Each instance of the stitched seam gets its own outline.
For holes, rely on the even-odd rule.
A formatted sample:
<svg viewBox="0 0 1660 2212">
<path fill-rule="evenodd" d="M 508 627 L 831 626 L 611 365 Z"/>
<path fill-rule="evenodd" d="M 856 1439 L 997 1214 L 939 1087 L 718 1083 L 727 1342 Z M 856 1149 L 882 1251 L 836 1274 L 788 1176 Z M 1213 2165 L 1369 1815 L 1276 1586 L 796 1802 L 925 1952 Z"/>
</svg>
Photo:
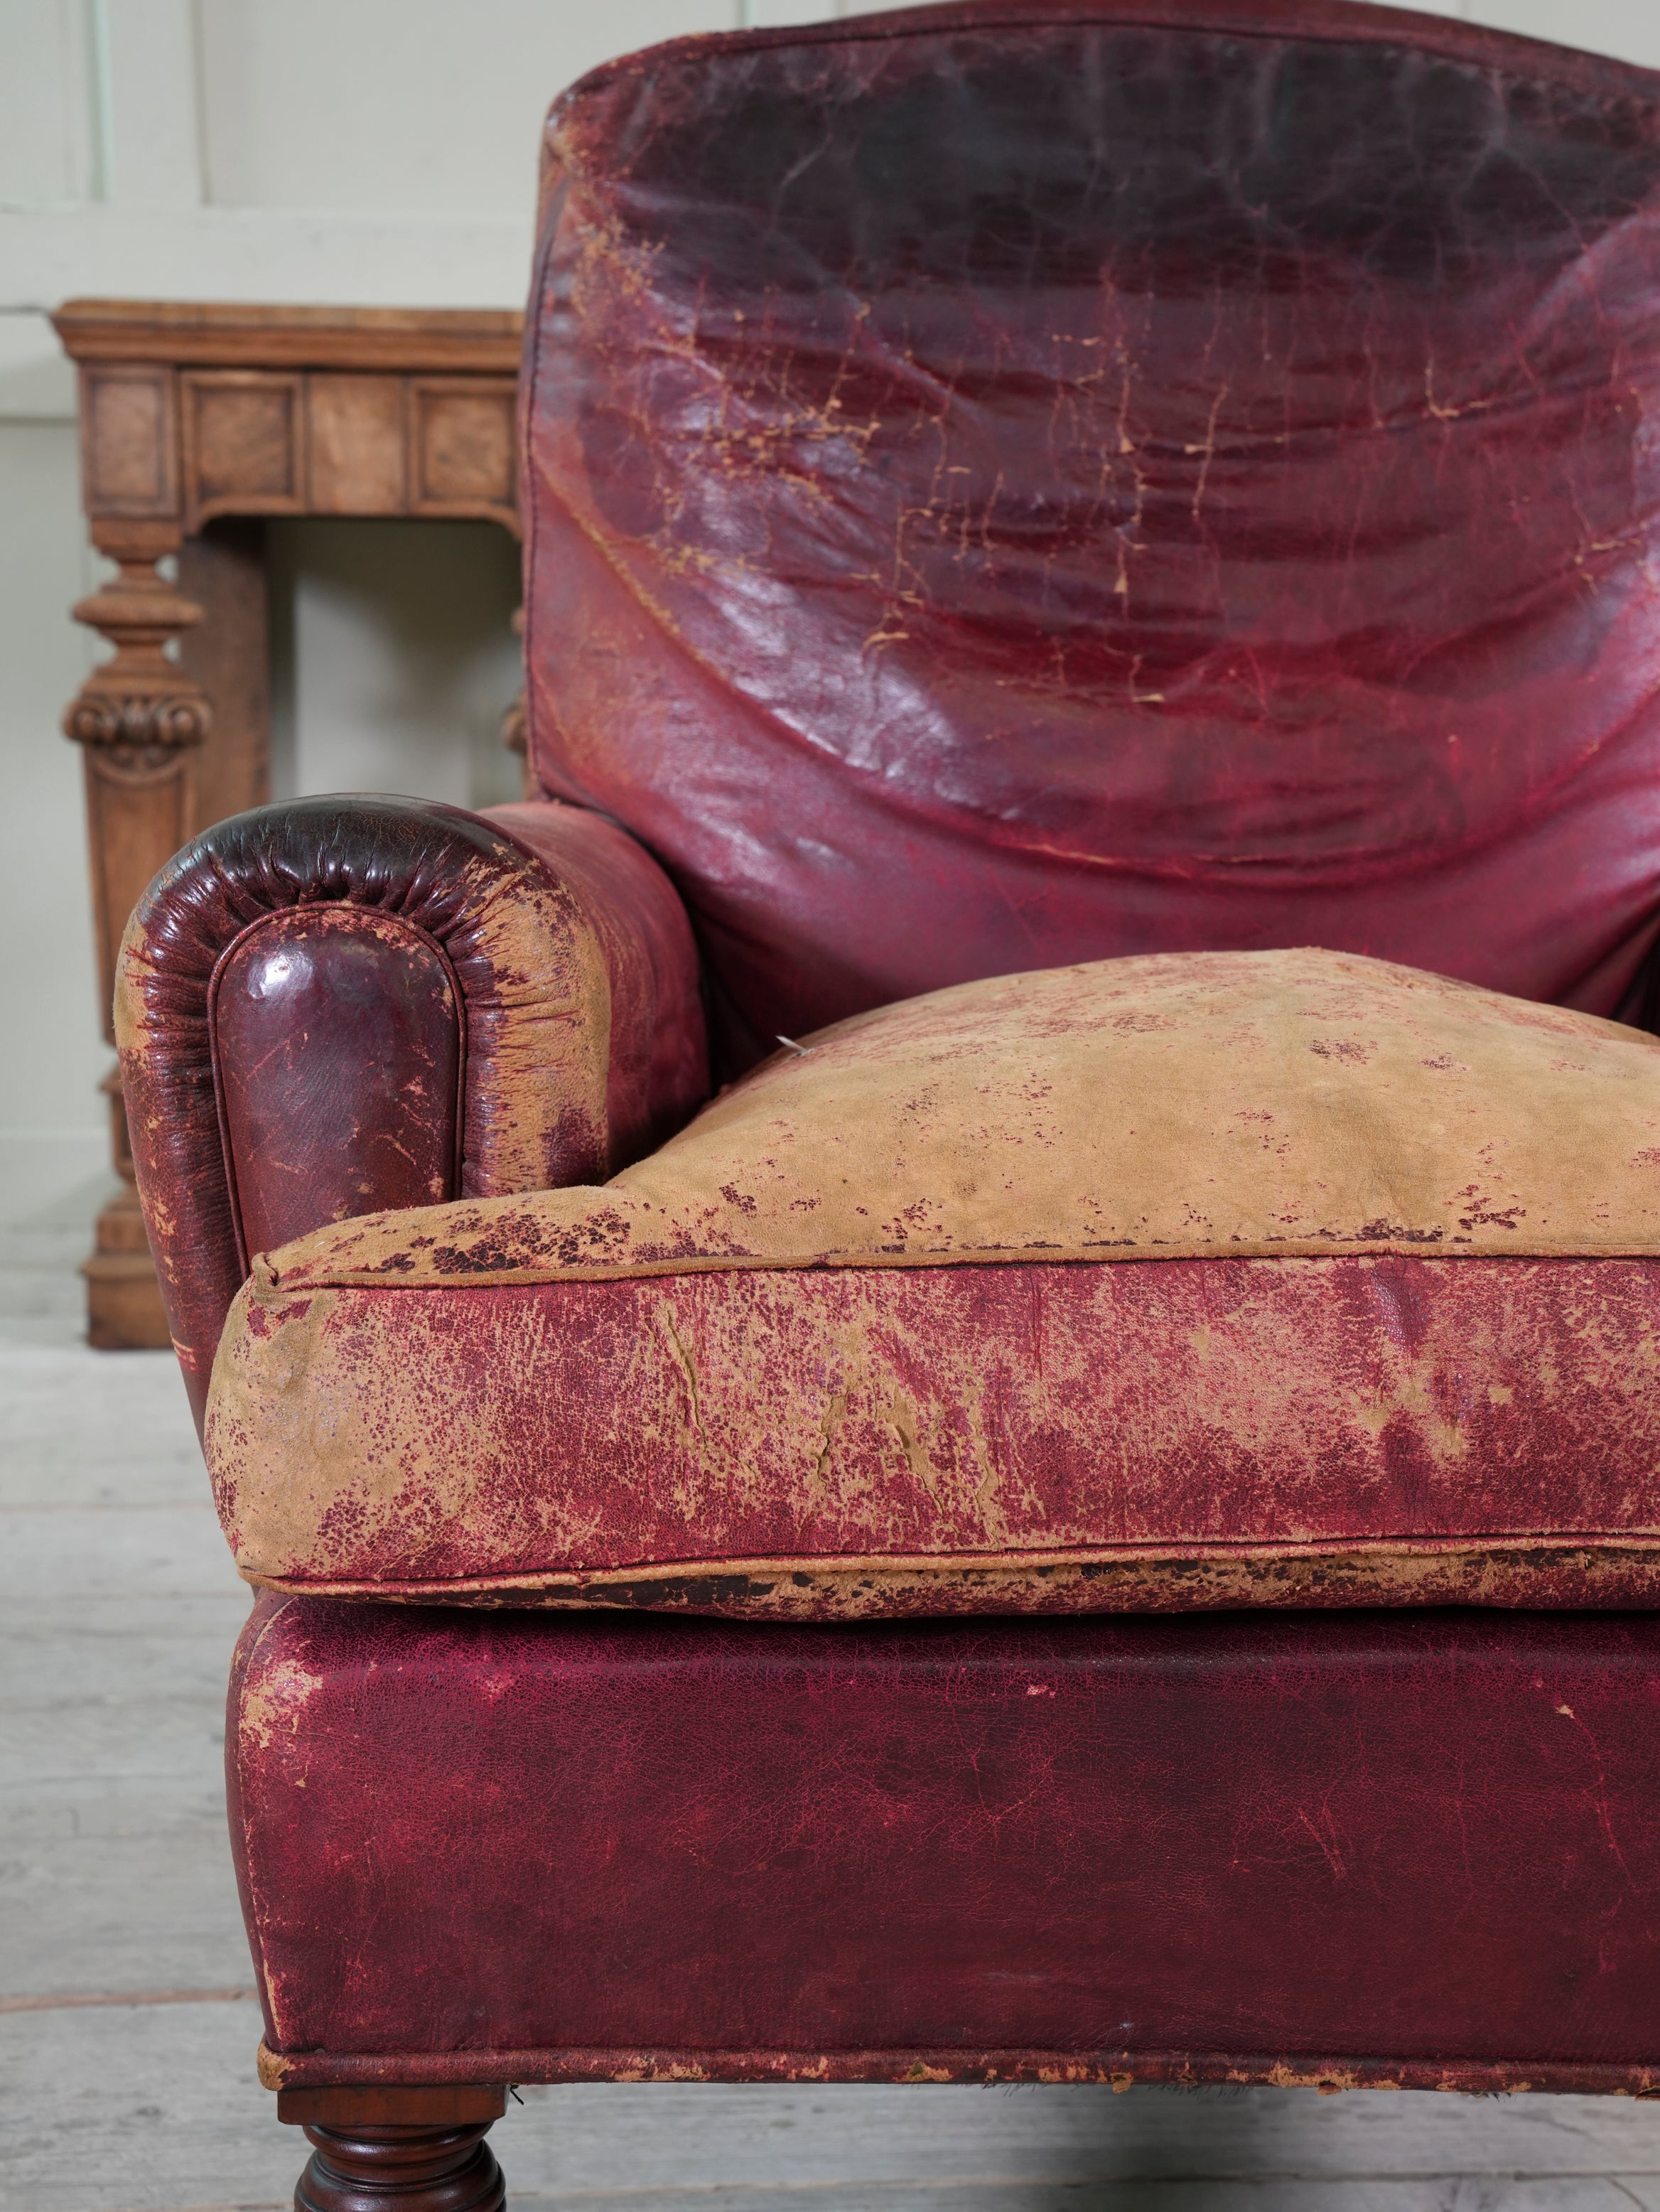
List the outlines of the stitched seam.
<svg viewBox="0 0 1660 2212">
<path fill-rule="evenodd" d="M 309 2086 L 426 2081 L 476 2087 L 483 2066 L 518 2082 L 620 2079 L 873 2078 L 894 2081 L 974 2076 L 1124 2082 L 1136 2078 L 1371 2085 L 1613 2088 L 1651 2096 L 1660 2068 L 1644 2061 L 1511 2060 L 1487 2057 L 1389 2059 L 1372 2056 L 1332 2057 L 1300 2051 L 1238 2055 L 1209 2049 L 1100 2052 L 991 2046 L 972 2049 L 906 2046 L 818 2051 L 760 2047 L 736 2051 L 694 2046 L 532 2046 L 503 2050 L 274 2053 L 261 2045 L 261 2068 L 306 2077 Z"/>
<path fill-rule="evenodd" d="M 959 21 L 948 27 L 920 23 L 904 28 L 837 28 L 807 35 L 785 30 L 724 33 L 678 40 L 603 64 L 560 95 L 553 112 L 626 76 L 645 53 L 665 61 L 702 58 L 718 45 L 721 52 L 742 53 L 900 44 L 912 40 L 970 37 L 986 32 L 1087 28 L 1119 28 L 1235 37 L 1263 43 L 1307 43 L 1376 46 L 1402 55 L 1445 58 L 1511 83 L 1541 89 L 1566 84 L 1592 97 L 1620 98 L 1622 81 L 1660 95 L 1660 72 L 1563 46 L 1558 49 L 1563 60 L 1553 69 L 1544 60 L 1553 44 L 1477 25 L 1445 25 L 1452 38 L 1415 40 L 1403 26 L 1356 22 L 1344 29 L 1262 24 L 1200 16 L 1178 22 L 1167 17 L 1106 13 L 1055 15 L 1000 15 Z M 1539 57 L 1530 69 L 1479 56 L 1471 47 L 1501 45 L 1524 49 Z"/>
<path fill-rule="evenodd" d="M 518 421 L 520 493 L 524 532 L 522 599 L 524 617 L 522 668 L 525 704 L 526 766 L 541 779 L 535 764 L 537 745 L 536 688 L 531 679 L 530 629 L 534 613 L 539 543 L 540 503 L 534 495 L 534 420 L 539 391 L 547 289 L 559 224 L 550 221 L 536 248 L 527 306 L 526 368 L 523 380 L 524 401 Z"/>
<path fill-rule="evenodd" d="M 250 1584 L 298 1596 L 375 1596 L 510 1589 L 592 1591 L 645 1583 L 664 1584 L 712 1578 L 776 1580 L 801 1573 L 821 1582 L 867 1575 L 954 1577 L 1045 1574 L 1074 1567 L 1112 1566 L 1173 1569 L 1194 1565 L 1376 1564 L 1398 1560 L 1481 1561 L 1507 1554 L 1561 1554 L 1599 1551 L 1616 1556 L 1660 1556 L 1660 1530 L 1474 1533 L 1449 1537 L 1325 1538 L 1304 1545 L 1285 1539 L 1160 1542 L 1039 1550 L 926 1554 L 792 1554 L 676 1560 L 672 1562 L 447 1577 L 403 1577 L 385 1581 L 317 1580 L 239 1570 Z"/>
<path fill-rule="evenodd" d="M 272 1984 L 267 1964 L 264 1901 L 254 1879 L 251 1829 L 247 1813 L 247 1790 L 245 1786 L 241 1725 L 241 1695 L 265 1639 L 299 1600 L 286 1594 L 282 1603 L 275 1607 L 249 1644 L 240 1671 L 238 1721 L 235 1746 L 238 1782 L 237 1795 L 241 1822 L 244 1863 L 247 1871 L 247 1891 L 251 1911 L 247 1929 L 266 2014 L 274 2021 L 275 2011 Z"/>
</svg>

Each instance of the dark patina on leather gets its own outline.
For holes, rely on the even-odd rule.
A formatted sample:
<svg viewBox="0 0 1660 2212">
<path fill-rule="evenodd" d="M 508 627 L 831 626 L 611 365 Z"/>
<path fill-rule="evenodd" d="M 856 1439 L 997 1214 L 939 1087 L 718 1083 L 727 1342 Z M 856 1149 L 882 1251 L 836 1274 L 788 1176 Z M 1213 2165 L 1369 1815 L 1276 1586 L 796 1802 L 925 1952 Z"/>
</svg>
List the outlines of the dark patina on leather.
<svg viewBox="0 0 1660 2212">
<path fill-rule="evenodd" d="M 377 1208 L 427 1206 L 459 1194 L 465 1002 L 449 961 L 435 939 L 396 914 L 341 903 L 282 908 L 241 931 L 216 963 L 209 992 L 209 1013 L 227 1180 L 231 1189 L 240 1267 L 309 1227 Z"/>
</svg>

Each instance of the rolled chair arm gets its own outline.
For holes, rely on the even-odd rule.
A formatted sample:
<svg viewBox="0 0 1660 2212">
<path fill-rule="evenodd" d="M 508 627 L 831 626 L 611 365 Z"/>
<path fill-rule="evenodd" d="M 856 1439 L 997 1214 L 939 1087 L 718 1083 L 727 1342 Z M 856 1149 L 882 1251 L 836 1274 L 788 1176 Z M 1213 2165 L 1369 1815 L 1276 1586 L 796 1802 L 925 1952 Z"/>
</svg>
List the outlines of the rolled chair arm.
<svg viewBox="0 0 1660 2212">
<path fill-rule="evenodd" d="M 186 848 L 158 875 L 130 920 L 118 965 L 115 1024 L 138 1185 L 176 1347 L 199 1424 L 224 1316 L 255 1255 L 329 1221 L 373 1211 L 601 1180 L 671 1134 L 707 1096 L 707 1057 L 695 951 L 685 912 L 668 878 L 626 833 L 600 816 L 548 802 L 505 807 L 482 817 L 432 802 L 335 796 L 262 808 L 215 825 Z"/>
</svg>

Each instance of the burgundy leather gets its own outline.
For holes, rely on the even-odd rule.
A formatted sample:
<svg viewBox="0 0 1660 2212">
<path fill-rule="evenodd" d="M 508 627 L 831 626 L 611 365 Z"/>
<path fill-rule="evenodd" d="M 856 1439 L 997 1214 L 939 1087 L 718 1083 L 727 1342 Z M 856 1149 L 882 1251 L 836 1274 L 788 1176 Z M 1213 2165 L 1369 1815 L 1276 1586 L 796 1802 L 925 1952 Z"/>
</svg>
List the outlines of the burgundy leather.
<svg viewBox="0 0 1660 2212">
<path fill-rule="evenodd" d="M 1660 839 L 1660 602 L 1650 589 L 1660 450 L 1660 77 L 1465 27 L 1317 0 L 988 0 L 963 9 L 685 44 L 597 72 L 555 110 L 524 388 L 532 757 L 548 790 L 602 810 L 663 860 L 700 933 L 732 1060 L 830 1018 L 960 978 L 1120 952 L 1321 942 L 1646 1021 Z M 261 1603 L 238 1660 L 227 1741 L 233 1835 L 278 2081 L 499 2081 L 641 2074 L 1392 2080 L 1453 2086 L 1660 2088 L 1660 1616 L 1341 1613 L 803 1627 L 287 1599 Z M 211 972 L 239 931 L 280 908 L 343 902 L 398 914 L 450 957 L 464 1000 L 465 1177 L 483 1192 L 524 1118 L 499 1113 L 490 1022 L 518 1003 L 471 933 L 552 894 L 524 846 L 464 816 L 358 803 L 244 819 L 197 843 L 150 894 L 128 969 L 124 1071 L 143 1192 L 187 1370 L 198 1394 L 237 1271 L 206 1018 Z M 698 1087 L 689 952 L 636 952 L 635 978 L 669 975 L 676 1103 Z M 549 1181 L 608 1152 L 610 1090 L 536 1129 Z M 615 1080 L 652 1122 L 656 1024 L 625 1019 L 638 1075 Z M 679 909 L 657 890 L 605 943 L 674 942 Z M 575 836 L 610 840 L 632 915 L 647 863 L 595 817 Z"/>
<path fill-rule="evenodd" d="M 1660 477 L 1660 75 L 1474 27 L 1329 0 L 987 0 L 983 4 L 674 44 L 606 65 L 554 105 L 524 379 L 531 756 L 548 789 L 614 813 L 661 858 L 684 893 L 729 1011 L 736 1051 L 959 979 L 1125 952 L 1315 944 L 1375 954 L 1527 995 L 1643 1020 L 1660 898 L 1660 603 L 1649 586 Z"/>
<path fill-rule="evenodd" d="M 245 1270 L 230 1179 L 242 1194 L 251 1239 L 413 1200 L 412 1184 L 450 1155 L 455 1084 L 445 1070 L 459 1064 L 463 1119 L 458 1193 L 483 1195 L 597 1179 L 658 1143 L 701 1102 L 708 1083 L 696 953 L 676 895 L 649 857 L 612 823 L 561 805 L 505 808 L 499 822 L 427 802 L 383 798 L 323 798 L 253 811 L 204 831 L 156 877 L 130 923 L 117 986 L 117 1030 L 138 1184 L 178 1353 L 199 1423 L 222 1320 Z M 274 917 L 294 913 L 302 937 L 329 946 L 324 975 L 264 1012 L 251 996 Z M 367 1114 L 376 1143 L 339 1145 L 355 1113 Z M 315 1142 L 294 1126 L 273 1141 L 286 1115 L 316 1111 Z M 319 1024 L 302 1037 L 290 1025 L 297 1012 Z M 455 1034 L 445 1046 L 444 973 Z M 609 1037 L 587 1027 L 609 1010 Z"/>
<path fill-rule="evenodd" d="M 208 1004 L 240 1266 L 318 1224 L 380 1208 L 419 1206 L 453 1198 L 459 1191 L 463 1028 L 461 990 L 438 944 L 397 915 L 365 908 L 306 906 L 280 910 L 243 930 L 215 967 Z"/>
<path fill-rule="evenodd" d="M 708 1096 L 709 1073 L 699 971 L 683 910 L 651 857 L 614 824 L 571 805 L 530 802 L 494 807 L 482 817 L 541 860 L 547 872 L 572 895 L 603 946 L 610 988 L 611 1035 L 606 1105 L 609 1139 L 607 1172 L 614 1172 L 663 1144 Z"/>
<path fill-rule="evenodd" d="M 1493 2085 L 1651 2087 L 1660 2072 L 1660 1620 L 1448 1613 L 803 1629 L 385 1608 L 297 1599 L 262 1602 L 241 1644 L 227 1729 L 233 1830 L 277 2080 L 531 2080 L 633 2071 L 857 2074 L 1072 2067 L 1081 2073 L 1351 2071 Z"/>
<path fill-rule="evenodd" d="M 809 1620 L 923 1613 L 1183 1610 L 1239 1605 L 1653 1606 L 1660 1601 L 1660 1380 L 1654 1373 L 1660 1267 L 1645 1261 L 1395 1257 L 719 1272 L 609 1282 L 251 1291 L 227 1328 L 205 1440 L 221 1517 L 242 1571 L 302 1590 L 481 1601 L 623 1603 Z M 294 1414 L 294 1406 L 327 1406 L 326 1424 Z"/>
</svg>

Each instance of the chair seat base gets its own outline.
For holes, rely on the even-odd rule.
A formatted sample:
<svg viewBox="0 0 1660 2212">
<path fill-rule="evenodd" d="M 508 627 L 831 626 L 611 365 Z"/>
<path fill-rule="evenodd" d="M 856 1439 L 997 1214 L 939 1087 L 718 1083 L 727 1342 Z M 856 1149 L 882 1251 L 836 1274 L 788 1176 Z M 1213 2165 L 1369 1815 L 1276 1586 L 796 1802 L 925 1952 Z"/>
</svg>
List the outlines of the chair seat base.
<svg viewBox="0 0 1660 2212">
<path fill-rule="evenodd" d="M 380 1606 L 292 1598 L 262 1601 L 241 1646 L 229 1727 L 232 1817 L 278 2084 L 434 2084 L 593 2078 L 1235 2080 L 1497 2088 L 1660 2088 L 1660 1615 L 1481 1612 L 1261 1614 L 814 1627 Z"/>
</svg>

